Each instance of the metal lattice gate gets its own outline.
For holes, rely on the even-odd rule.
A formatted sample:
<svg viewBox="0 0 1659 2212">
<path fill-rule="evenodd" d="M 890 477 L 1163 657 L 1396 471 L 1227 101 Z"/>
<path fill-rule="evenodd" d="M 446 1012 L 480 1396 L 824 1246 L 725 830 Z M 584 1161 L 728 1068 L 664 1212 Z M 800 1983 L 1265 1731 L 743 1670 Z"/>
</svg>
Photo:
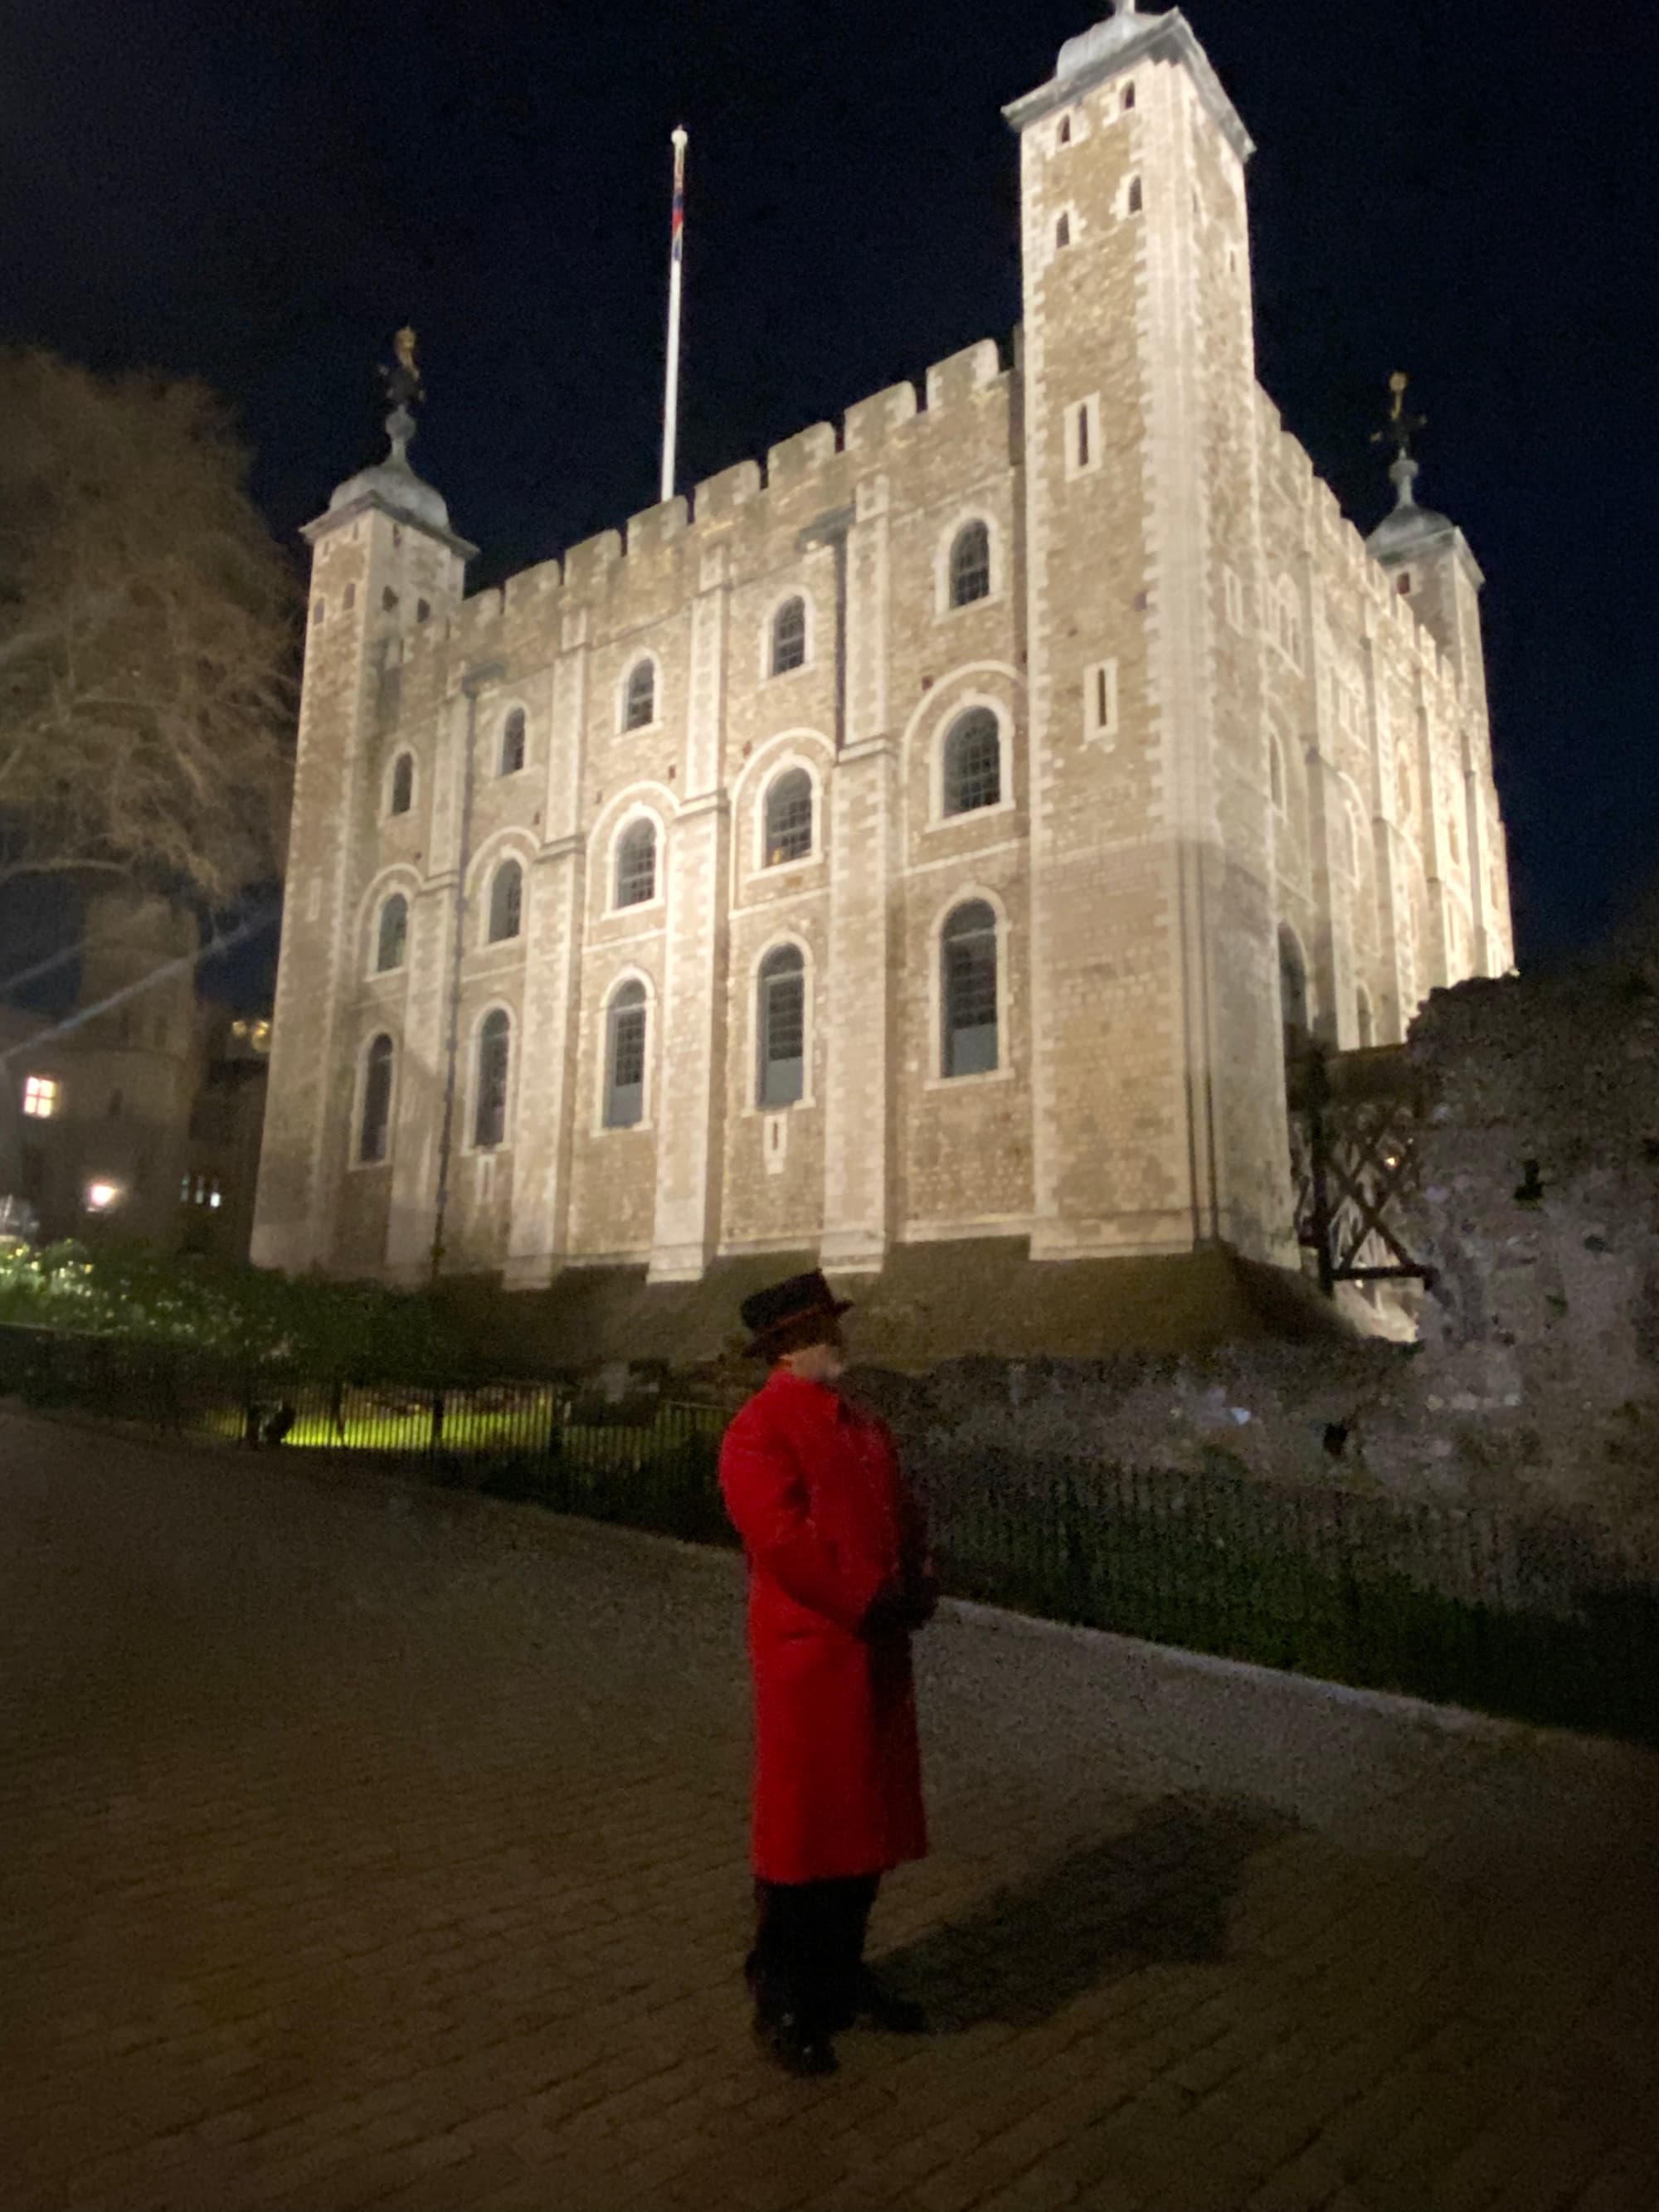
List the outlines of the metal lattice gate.
<svg viewBox="0 0 1659 2212">
<path fill-rule="evenodd" d="M 1415 1193 L 1425 1111 L 1421 1085 L 1401 1047 L 1335 1054 L 1315 1048 L 1293 1060 L 1287 1070 L 1292 1170 L 1298 1241 L 1313 1255 L 1322 1290 L 1332 1296 L 1337 1284 L 1431 1279 L 1431 1270 L 1409 1249 L 1405 1204 Z"/>
</svg>

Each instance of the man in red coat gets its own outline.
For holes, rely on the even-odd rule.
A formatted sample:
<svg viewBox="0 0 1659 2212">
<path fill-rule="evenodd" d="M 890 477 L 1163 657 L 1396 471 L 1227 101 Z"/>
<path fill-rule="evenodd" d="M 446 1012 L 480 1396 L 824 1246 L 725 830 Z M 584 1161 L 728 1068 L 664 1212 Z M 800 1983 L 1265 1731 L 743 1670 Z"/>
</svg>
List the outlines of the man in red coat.
<svg viewBox="0 0 1659 2212">
<path fill-rule="evenodd" d="M 835 2069 L 832 2035 L 861 2016 L 897 2033 L 921 2031 L 921 2008 L 884 1992 L 862 1964 L 866 1928 L 882 1873 L 927 1850 L 908 1640 L 937 1604 L 921 1509 L 902 1478 L 890 1431 L 834 1388 L 846 1364 L 840 1317 L 847 1310 L 817 1272 L 781 1283 L 744 1301 L 741 1316 L 770 1375 L 727 1429 L 720 1461 L 723 1497 L 750 1560 L 748 1638 L 755 1692 L 756 1755 L 752 1837 L 758 1932 L 746 1966 L 760 2039 L 790 2072 L 817 2075 Z"/>
</svg>

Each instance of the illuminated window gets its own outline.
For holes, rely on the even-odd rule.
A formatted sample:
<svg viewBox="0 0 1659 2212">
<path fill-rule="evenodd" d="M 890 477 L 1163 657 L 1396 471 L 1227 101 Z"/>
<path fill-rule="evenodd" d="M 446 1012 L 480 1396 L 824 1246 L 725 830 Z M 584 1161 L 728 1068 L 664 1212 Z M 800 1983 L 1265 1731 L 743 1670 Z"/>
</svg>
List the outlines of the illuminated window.
<svg viewBox="0 0 1659 2212">
<path fill-rule="evenodd" d="M 656 697 L 656 671 L 654 662 L 647 657 L 635 663 L 628 675 L 624 691 L 623 711 L 623 727 L 629 731 L 650 727 L 657 719 Z"/>
<path fill-rule="evenodd" d="M 375 965 L 377 973 L 392 972 L 404 967 L 406 955 L 408 928 L 408 902 L 402 894 L 392 894 L 381 908 L 377 937 Z"/>
<path fill-rule="evenodd" d="M 618 909 L 649 902 L 656 896 L 656 830 L 650 820 L 640 820 L 630 826 L 618 842 L 615 873 L 615 907 Z"/>
<path fill-rule="evenodd" d="M 489 941 L 494 943 L 514 939 L 520 934 L 522 918 L 523 873 L 519 861 L 508 859 L 498 868 L 491 882 L 489 919 Z"/>
<path fill-rule="evenodd" d="M 812 848 L 813 795 L 811 778 L 804 769 L 793 769 L 778 776 L 768 789 L 765 804 L 765 836 L 766 866 L 775 866 L 808 858 Z"/>
<path fill-rule="evenodd" d="M 806 612 L 805 601 L 799 597 L 787 599 L 774 616 L 771 642 L 771 673 L 776 676 L 803 667 L 806 659 Z"/>
<path fill-rule="evenodd" d="M 506 1133 L 510 1051 L 510 1019 L 506 1012 L 498 1008 L 487 1016 L 480 1030 L 477 1053 L 477 1088 L 474 1121 L 474 1144 L 480 1150 L 494 1149 L 503 1144 Z"/>
<path fill-rule="evenodd" d="M 501 776 L 508 776 L 523 769 L 526 763 L 526 716 L 523 708 L 515 707 L 507 714 L 502 730 L 499 769 Z"/>
<path fill-rule="evenodd" d="M 26 1078 L 23 1094 L 22 1110 L 26 1115 L 43 1119 L 53 1117 L 58 1112 L 61 1101 L 61 1089 L 57 1079 L 32 1075 Z"/>
<path fill-rule="evenodd" d="M 988 708 L 976 708 L 960 717 L 945 738 L 943 769 L 943 812 L 947 817 L 999 805 L 1001 798 L 1000 768 L 1000 733 L 996 716 Z"/>
<path fill-rule="evenodd" d="M 391 1036 L 382 1034 L 373 1041 L 367 1054 L 358 1151 L 359 1160 L 367 1164 L 380 1163 L 387 1158 L 395 1048 Z"/>
<path fill-rule="evenodd" d="M 941 936 L 942 1073 L 948 1078 L 993 1073 L 999 1066 L 997 921 L 992 907 L 984 901 L 971 901 L 956 908 L 946 920 Z"/>
<path fill-rule="evenodd" d="M 966 525 L 954 540 L 950 558 L 950 605 L 957 608 L 989 598 L 991 590 L 991 555 L 988 527 L 982 520 L 975 520 Z"/>
<path fill-rule="evenodd" d="M 805 1000 L 805 963 L 799 948 L 783 945 L 767 956 L 759 971 L 757 1018 L 759 1048 L 758 1104 L 764 1109 L 781 1109 L 798 1102 L 804 1093 Z"/>
<path fill-rule="evenodd" d="M 623 985 L 611 1001 L 607 1018 L 606 1079 L 604 1121 L 607 1128 L 635 1127 L 643 1120 L 647 1012 L 644 985 L 635 981 Z"/>
</svg>

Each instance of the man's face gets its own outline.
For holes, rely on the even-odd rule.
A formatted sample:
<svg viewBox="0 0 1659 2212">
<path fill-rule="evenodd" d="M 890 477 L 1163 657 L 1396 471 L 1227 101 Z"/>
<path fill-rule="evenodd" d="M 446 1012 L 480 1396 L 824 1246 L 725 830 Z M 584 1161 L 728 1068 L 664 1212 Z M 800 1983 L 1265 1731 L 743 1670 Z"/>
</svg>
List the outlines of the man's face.
<svg viewBox="0 0 1659 2212">
<path fill-rule="evenodd" d="M 844 1373 L 847 1364 L 846 1346 L 839 1323 L 827 1324 L 823 1340 L 785 1355 L 784 1364 L 803 1379 L 826 1384 L 834 1382 Z"/>
</svg>

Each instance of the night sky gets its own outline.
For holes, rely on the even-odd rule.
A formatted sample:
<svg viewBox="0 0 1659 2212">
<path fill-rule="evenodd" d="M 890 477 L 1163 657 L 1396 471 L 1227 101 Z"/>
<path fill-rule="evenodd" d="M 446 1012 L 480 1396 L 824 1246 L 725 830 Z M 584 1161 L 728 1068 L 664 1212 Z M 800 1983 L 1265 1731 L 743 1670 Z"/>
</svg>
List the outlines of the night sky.
<svg viewBox="0 0 1659 2212">
<path fill-rule="evenodd" d="M 287 540 L 341 478 L 383 452 L 374 368 L 404 319 L 418 328 L 429 396 L 415 457 L 483 552 L 474 588 L 625 519 L 656 496 L 671 127 L 691 130 L 683 485 L 742 458 L 1018 319 L 1015 145 L 999 109 L 1049 76 L 1060 43 L 1106 11 L 1105 3 L 689 0 L 670 6 L 251 4 L 240 0 L 22 0 L 6 10 L 0 92 L 0 337 L 45 343 L 99 368 L 143 364 L 204 377 L 237 404 L 258 455 L 255 491 Z M 1188 14 L 1260 148 L 1251 172 L 1261 378 L 1353 519 L 1368 529 L 1389 503 L 1382 459 L 1369 442 L 1397 366 L 1427 417 L 1421 496 L 1462 523 L 1483 567 L 1498 779 L 1510 823 L 1522 959 L 1548 958 L 1591 944 L 1659 866 L 1659 266 L 1654 127 L 1659 28 L 1647 0 L 1455 1 L 1193 0 Z"/>
</svg>

